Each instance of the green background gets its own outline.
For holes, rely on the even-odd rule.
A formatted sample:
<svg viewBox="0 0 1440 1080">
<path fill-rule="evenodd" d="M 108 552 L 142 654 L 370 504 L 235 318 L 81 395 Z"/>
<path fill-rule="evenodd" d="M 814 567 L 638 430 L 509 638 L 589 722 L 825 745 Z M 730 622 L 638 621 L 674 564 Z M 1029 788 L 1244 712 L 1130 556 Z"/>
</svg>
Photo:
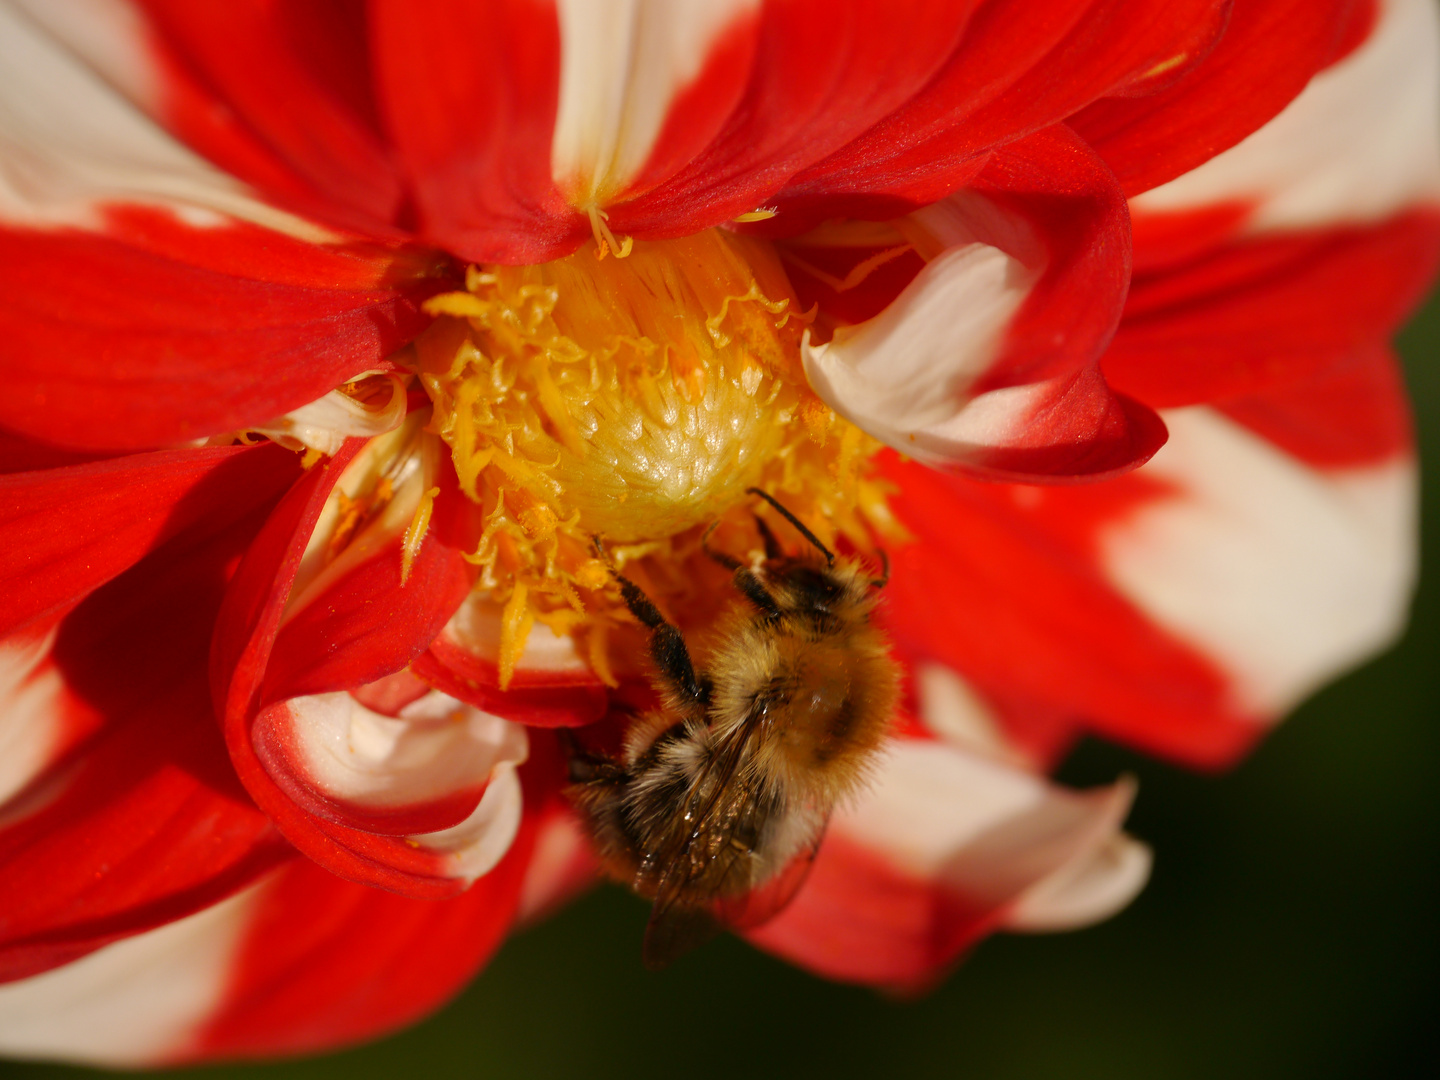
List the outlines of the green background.
<svg viewBox="0 0 1440 1080">
<path fill-rule="evenodd" d="M 1222 777 L 1200 777 L 1097 742 L 1085 745 L 1061 769 L 1061 779 L 1079 786 L 1107 782 L 1123 771 L 1139 775 L 1140 795 L 1128 827 L 1157 850 L 1153 881 L 1128 911 L 1095 929 L 1055 936 L 1000 936 L 985 942 L 939 991 L 919 1001 L 897 1002 L 865 990 L 823 983 L 726 937 L 657 976 L 641 970 L 638 951 L 647 909 L 614 887 L 594 892 L 549 922 L 511 939 L 487 971 L 451 1006 L 419 1027 L 365 1048 L 309 1061 L 167 1074 L 279 1080 L 411 1075 L 539 1080 L 552 1077 L 847 1077 L 1090 1078 L 1338 1078 L 1440 1075 L 1440 1040 L 1436 1020 L 1440 884 L 1440 418 L 1440 301 L 1433 301 L 1400 339 L 1417 408 L 1425 468 L 1425 566 L 1413 626 L 1398 648 L 1304 704 L 1244 765 Z M 0 1076 L 54 1080 L 92 1074 L 59 1066 L 2 1064 Z"/>
</svg>

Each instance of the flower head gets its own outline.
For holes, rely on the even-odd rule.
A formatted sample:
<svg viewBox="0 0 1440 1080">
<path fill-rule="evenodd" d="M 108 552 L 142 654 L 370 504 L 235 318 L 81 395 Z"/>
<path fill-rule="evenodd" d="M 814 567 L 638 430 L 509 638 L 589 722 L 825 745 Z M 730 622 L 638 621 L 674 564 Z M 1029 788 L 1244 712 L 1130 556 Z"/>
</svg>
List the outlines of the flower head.
<svg viewBox="0 0 1440 1080">
<path fill-rule="evenodd" d="M 0 1045 L 20 1053 L 134 1064 L 314 1050 L 364 1038 L 423 1015 L 474 974 L 516 921 L 538 917 L 593 879 L 597 860 L 566 795 L 567 728 L 608 755 L 668 707 L 654 632 L 693 642 L 702 663 L 736 662 L 703 644 L 743 595 L 764 610 L 766 572 L 793 543 L 892 568 L 875 618 L 904 674 L 883 749 L 858 770 L 789 906 L 741 931 L 757 945 L 832 978 L 910 989 L 934 982 L 985 932 L 1076 927 L 1117 911 L 1145 882 L 1149 851 L 1120 831 L 1133 785 L 1067 792 L 1045 774 L 1078 736 L 1091 731 L 1201 766 L 1228 764 L 1303 695 L 1395 633 L 1411 578 L 1413 474 L 1405 404 L 1385 341 L 1430 279 L 1440 247 L 1435 15 L 1428 0 L 905 4 L 737 0 L 600 4 L 578 0 L 361 5 L 12 2 L 0 7 L 0 479 L 4 616 L 0 649 Z M 820 700 L 850 677 L 840 663 L 816 685 Z"/>
</svg>

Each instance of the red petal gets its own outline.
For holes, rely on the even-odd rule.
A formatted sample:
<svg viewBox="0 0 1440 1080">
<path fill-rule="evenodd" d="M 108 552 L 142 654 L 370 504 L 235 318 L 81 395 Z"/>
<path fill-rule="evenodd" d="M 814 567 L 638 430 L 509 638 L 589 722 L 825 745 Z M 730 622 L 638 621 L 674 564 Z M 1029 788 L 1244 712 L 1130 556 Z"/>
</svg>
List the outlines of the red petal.
<svg viewBox="0 0 1440 1080">
<path fill-rule="evenodd" d="M 413 195 L 415 228 L 422 236 L 470 260 L 510 263 L 544 262 L 570 252 L 591 232 L 587 219 L 564 202 L 550 174 L 550 154 L 559 83 L 559 30 L 552 6 L 509 0 L 483 5 L 454 0 L 424 6 L 381 0 L 372 7 L 377 94 Z"/>
<path fill-rule="evenodd" d="M 8 597 L 0 634 L 8 634 L 34 620 L 63 610 L 129 567 L 167 539 L 200 524 L 206 532 L 222 530 L 278 496 L 298 475 L 298 457 L 272 445 L 250 448 L 217 448 L 165 451 L 36 472 L 17 473 L 0 477 L 0 590 Z"/>
<path fill-rule="evenodd" d="M 413 253 L 355 246 L 323 246 L 221 218 L 215 226 L 194 227 L 165 212 L 133 209 L 108 215 L 106 233 L 0 230 L 0 335 L 4 343 L 8 391 L 0 405 L 0 425 L 69 448 L 134 449 L 171 444 L 262 422 L 321 396 L 364 370 L 376 367 L 429 322 L 418 310 L 419 300 L 443 286 L 419 276 L 431 269 Z"/>
<path fill-rule="evenodd" d="M 1311 377 L 1286 386 L 1284 393 L 1257 394 L 1229 399 L 1218 406 L 1219 410 L 1289 454 L 1319 468 L 1334 469 L 1362 467 L 1390 461 L 1409 453 L 1413 443 L 1410 409 L 1398 361 L 1389 346 L 1374 346 Z"/>
<path fill-rule="evenodd" d="M 1204 62 L 1170 86 L 1151 96 L 1114 98 L 1098 102 L 1074 117 L 1070 124 L 1109 162 L 1129 197 L 1177 177 L 1235 144 L 1273 117 L 1303 89 L 1312 76 L 1357 42 L 1356 27 L 1373 21 L 1374 0 L 1236 0 L 1223 39 Z"/>
<path fill-rule="evenodd" d="M 1064 119 L 1099 97 L 1123 89 L 1133 93 L 1145 86 L 1146 73 L 1163 63 L 1167 71 L 1188 68 L 1206 55 L 1223 30 L 1228 4 L 1222 0 L 1187 0 L 1182 4 L 1137 0 L 1079 5 L 1061 0 L 1055 3 L 997 3 L 982 8 L 966 31 L 962 45 L 923 91 L 841 150 L 797 175 L 776 198 L 784 218 L 798 217 L 798 224 L 847 213 L 865 217 L 891 216 L 944 197 L 965 182 L 977 155 Z"/>
<path fill-rule="evenodd" d="M 82 603 L 61 625 L 51 659 L 74 695 L 108 725 L 70 765 L 63 764 L 7 807 L 8 822 L 0 833 L 0 892 L 8 899 L 0 942 L 0 977 L 17 978 L 68 962 L 112 941 L 182 917 L 225 897 L 292 853 L 237 783 L 213 721 L 205 675 L 206 647 L 227 575 L 259 522 L 254 518 L 197 542 L 187 535 L 172 541 Z"/>
<path fill-rule="evenodd" d="M 1102 363 L 1107 378 L 1119 389 L 1157 407 L 1173 406 L 1253 394 L 1313 377 L 1390 337 L 1422 297 L 1440 262 L 1440 213 L 1415 211 L 1373 228 L 1351 228 L 1248 239 L 1186 262 L 1135 274 L 1122 325 Z"/>
<path fill-rule="evenodd" d="M 150 19 L 152 61 L 162 75 L 157 117 L 186 142 L 243 177 L 284 196 L 302 191 L 310 208 L 326 207 L 329 215 L 383 224 L 393 221 L 402 199 L 401 183 L 382 134 L 371 93 L 365 13 L 359 5 L 292 0 L 275 3 L 247 0 L 216 6 L 188 4 L 182 0 L 140 0 Z"/>
<path fill-rule="evenodd" d="M 265 887 L 237 955 L 223 1004 L 191 1045 L 173 1056 L 177 1062 L 311 1053 L 373 1038 L 417 1020 L 450 999 L 492 955 L 511 926 L 533 843 L 533 826 L 527 824 L 502 862 L 463 894 L 450 900 L 415 900 L 347 882 L 306 861 L 296 862 Z"/>
<path fill-rule="evenodd" d="M 944 63 L 959 41 L 975 5 L 937 0 L 912 3 L 898 19 L 893 5 L 871 0 L 838 6 L 810 0 L 794 0 L 764 7 L 749 89 L 719 136 L 682 171 L 636 200 L 608 207 L 612 230 L 648 237 L 685 235 L 761 206 L 796 173 L 833 152 L 913 97 Z"/>
<path fill-rule="evenodd" d="M 498 667 L 438 637 L 429 650 L 412 664 L 412 670 L 436 688 L 485 711 L 528 726 L 543 727 L 569 727 L 582 726 L 600 718 L 606 712 L 608 697 L 605 687 L 596 680 L 591 684 L 575 685 L 562 682 L 553 686 L 520 684 L 501 691 Z"/>
<path fill-rule="evenodd" d="M 1078 732 L 1078 718 L 1086 718 L 1113 736 L 1148 749 L 1214 764 L 1229 761 L 1249 747 L 1262 730 L 1230 705 L 1226 678 L 1216 664 L 1159 629 L 1117 591 L 1098 566 L 1094 546 L 1098 530 L 1166 492 L 1141 472 L 1093 486 L 1030 489 L 979 483 L 888 460 L 885 471 L 901 488 L 893 510 L 918 541 L 892 551 L 893 568 L 886 601 L 886 625 L 899 650 L 915 665 L 930 658 L 960 672 L 1002 711 L 1016 739 L 1043 760 L 1053 760 Z"/>
<path fill-rule="evenodd" d="M 931 741 L 905 739 L 894 743 L 877 771 L 876 784 L 834 817 L 808 879 L 790 905 L 769 923 L 745 935 L 754 942 L 825 977 L 912 990 L 931 986 L 972 942 L 1005 924 L 1009 911 L 1028 893 L 1090 859 L 1115 838 L 1134 791 L 1125 781 L 1108 789 L 1074 794 L 1051 786 L 1037 776 Z M 1101 909 L 1076 914 L 1086 922 L 1110 913 L 1143 885 L 1148 862 L 1142 857 L 1138 875 L 1128 871 Z"/>
</svg>

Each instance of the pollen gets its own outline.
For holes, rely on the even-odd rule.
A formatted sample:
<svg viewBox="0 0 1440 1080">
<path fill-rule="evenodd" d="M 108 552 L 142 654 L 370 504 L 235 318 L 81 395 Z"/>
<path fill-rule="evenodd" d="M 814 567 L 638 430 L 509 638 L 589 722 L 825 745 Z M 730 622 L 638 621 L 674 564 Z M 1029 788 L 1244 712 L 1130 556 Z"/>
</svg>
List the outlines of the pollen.
<svg viewBox="0 0 1440 1080">
<path fill-rule="evenodd" d="M 562 260 L 534 266 L 473 266 L 467 272 L 464 290 L 433 297 L 426 309 L 438 318 L 415 345 L 415 364 L 434 407 L 429 429 L 448 444 L 461 490 L 485 511 L 484 533 L 471 559 L 482 567 L 479 587 L 504 609 L 500 670 L 507 682 L 534 620 L 579 639 L 597 674 L 611 682 L 613 625 L 633 622 L 595 545 L 596 537 L 671 617 L 683 622 L 696 605 L 693 560 L 703 563 L 701 533 L 716 522 L 732 523 L 719 537 L 743 544 L 756 542 L 746 489 L 757 486 L 784 499 L 827 541 L 844 532 L 859 547 L 874 546 L 866 507 L 883 509 L 883 492 L 867 471 L 877 444 L 831 412 L 807 386 L 799 346 L 809 323 L 769 243 L 718 229 L 669 241 L 617 241 L 597 225 L 598 242 Z"/>
</svg>

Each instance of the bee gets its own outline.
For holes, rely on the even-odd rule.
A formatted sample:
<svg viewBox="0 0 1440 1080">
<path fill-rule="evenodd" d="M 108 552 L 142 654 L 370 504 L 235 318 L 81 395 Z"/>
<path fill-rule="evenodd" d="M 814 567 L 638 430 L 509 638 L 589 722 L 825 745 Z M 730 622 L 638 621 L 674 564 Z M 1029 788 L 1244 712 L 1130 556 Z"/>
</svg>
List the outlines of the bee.
<svg viewBox="0 0 1440 1080">
<path fill-rule="evenodd" d="M 899 677 L 886 640 L 870 620 L 889 567 L 875 580 L 857 560 L 836 556 L 784 506 L 760 489 L 748 489 L 777 510 L 808 543 L 810 551 L 788 556 L 762 517 L 755 517 L 766 557 L 748 566 L 702 542 L 704 553 L 731 572 L 737 600 L 719 622 L 713 644 L 697 667 L 679 630 L 665 620 L 643 591 L 609 564 L 629 611 L 650 630 L 651 681 L 662 706 L 632 722 L 618 758 L 585 751 L 570 738 L 570 798 L 583 816 L 609 873 L 654 903 L 641 954 L 646 966 L 656 970 L 723 929 L 756 926 L 780 911 L 803 882 L 834 806 L 864 785 L 891 724 Z M 597 553 L 611 563 L 597 538 Z"/>
</svg>

